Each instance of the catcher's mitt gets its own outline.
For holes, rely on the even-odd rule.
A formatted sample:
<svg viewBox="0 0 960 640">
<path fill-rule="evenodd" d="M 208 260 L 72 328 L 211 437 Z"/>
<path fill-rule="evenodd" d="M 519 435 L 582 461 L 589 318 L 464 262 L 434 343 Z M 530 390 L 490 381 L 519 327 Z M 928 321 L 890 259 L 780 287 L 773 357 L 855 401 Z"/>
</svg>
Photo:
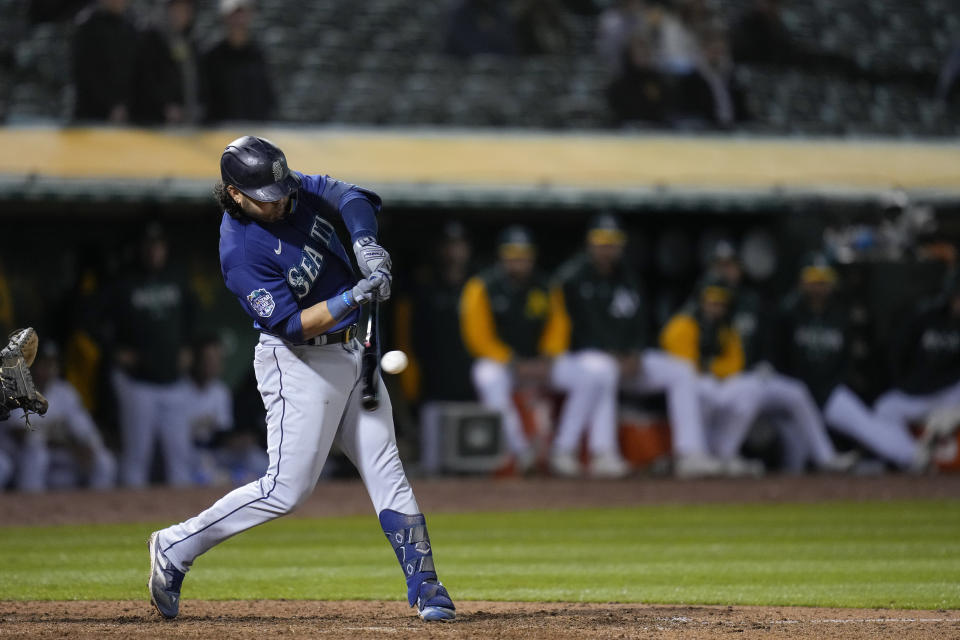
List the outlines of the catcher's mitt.
<svg viewBox="0 0 960 640">
<path fill-rule="evenodd" d="M 48 407 L 47 401 L 36 389 L 29 368 L 37 354 L 38 338 L 36 333 L 31 327 L 12 332 L 8 344 L 0 352 L 0 420 L 8 417 L 11 409 L 22 408 L 29 426 L 29 413 L 45 414 Z"/>
</svg>

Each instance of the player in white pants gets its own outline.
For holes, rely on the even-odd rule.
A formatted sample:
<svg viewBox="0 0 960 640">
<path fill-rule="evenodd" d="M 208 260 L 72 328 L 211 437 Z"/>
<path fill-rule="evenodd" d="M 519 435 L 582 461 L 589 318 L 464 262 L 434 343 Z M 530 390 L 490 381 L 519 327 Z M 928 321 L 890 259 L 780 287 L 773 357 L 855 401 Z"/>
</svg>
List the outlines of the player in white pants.
<svg viewBox="0 0 960 640">
<path fill-rule="evenodd" d="M 473 357 L 472 376 L 480 401 L 501 413 L 505 437 L 518 466 L 524 472 L 535 462 L 536 454 L 526 436 L 512 396 L 515 387 L 523 385 L 548 386 L 567 393 L 558 422 L 554 447 L 570 447 L 570 457 L 584 428 L 589 428 L 588 448 L 591 455 L 590 473 L 600 476 L 623 475 L 628 470 L 620 459 L 616 436 L 616 372 L 611 372 L 603 360 L 592 354 L 566 354 L 569 341 L 569 320 L 562 308 L 562 301 L 551 288 L 546 277 L 535 269 L 535 247 L 531 234 L 524 227 L 508 227 L 498 241 L 499 260 L 495 266 L 470 279 L 466 284 L 461 299 L 461 326 L 465 345 Z M 565 468 L 554 467 L 554 471 L 563 475 L 578 475 L 581 471 L 578 463 Z"/>
<path fill-rule="evenodd" d="M 837 273 L 823 255 L 809 256 L 800 273 L 799 289 L 788 297 L 782 306 L 776 325 L 775 353 L 774 360 L 778 371 L 804 382 L 821 406 L 824 421 L 829 428 L 854 439 L 882 458 L 902 468 L 922 469 L 927 463 L 925 449 L 904 426 L 878 416 L 845 384 L 852 345 L 849 324 L 849 311 L 835 293 Z"/>
<path fill-rule="evenodd" d="M 601 352 L 584 351 L 574 354 L 564 353 L 553 359 L 549 371 L 549 384 L 554 388 L 565 392 L 566 396 L 556 428 L 552 446 L 554 450 L 566 452 L 572 460 L 585 430 L 588 434 L 587 447 L 593 458 L 590 472 L 596 476 L 623 475 L 627 470 L 622 464 L 614 466 L 605 460 L 618 455 L 619 448 L 616 431 L 616 406 L 617 372 L 616 362 Z M 524 465 L 531 464 L 533 455 L 511 395 L 516 387 L 515 377 L 509 366 L 491 359 L 480 358 L 473 364 L 472 373 L 479 397 L 484 404 L 501 412 L 505 433 L 511 450 Z M 579 461 L 561 467 L 552 459 L 552 470 L 559 475 L 575 476 L 581 473 Z"/>
<path fill-rule="evenodd" d="M 838 455 L 829 437 L 818 406 L 804 383 L 777 372 L 767 360 L 770 356 L 766 338 L 770 331 L 770 316 L 767 312 L 768 305 L 761 293 L 744 283 L 742 267 L 733 241 L 721 238 L 711 249 L 709 275 L 728 286 L 733 292 L 730 314 L 730 323 L 741 339 L 744 356 L 744 372 L 740 374 L 744 404 L 758 403 L 754 410 L 777 425 L 784 443 L 784 467 L 793 472 L 803 471 L 809 462 L 819 469 L 830 471 L 844 471 L 854 463 L 853 457 Z M 722 447 L 727 450 L 740 446 L 747 432 L 724 438 Z M 749 430 L 750 425 L 738 425 Z"/>
<path fill-rule="evenodd" d="M 107 489 L 115 486 L 117 471 L 116 457 L 105 445 L 95 423 L 71 384 L 59 377 L 58 352 L 53 342 L 45 342 L 33 367 L 34 380 L 50 404 L 47 414 L 33 419 L 35 428 L 23 434 L 16 475 L 16 487 L 23 491 L 39 492 L 51 488 L 60 489 L 81 486 L 97 489 Z"/>
<path fill-rule="evenodd" d="M 832 464 L 836 456 L 816 412 L 816 407 L 803 385 L 788 378 L 764 371 L 744 372 L 744 353 L 740 337 L 730 324 L 728 314 L 733 292 L 727 283 L 711 275 L 704 281 L 689 309 L 674 316 L 661 332 L 661 344 L 665 350 L 692 363 L 697 363 L 702 372 L 698 391 L 706 425 L 707 449 L 722 462 L 724 472 L 737 475 L 762 473 L 759 463 L 739 459 L 739 451 L 752 425 L 762 411 L 779 412 L 797 428 L 815 460 L 824 467 Z"/>
<path fill-rule="evenodd" d="M 229 537 L 294 510 L 312 493 L 331 447 L 336 444 L 358 469 L 386 535 L 403 570 L 408 600 L 423 620 L 454 620 L 455 606 L 437 576 L 425 521 L 403 470 L 395 441 L 391 404 L 378 373 L 373 381 L 379 388 L 380 405 L 373 411 L 361 409 L 362 350 L 355 336 L 361 305 L 390 298 L 391 258 L 377 241 L 379 196 L 329 177 L 290 172 L 282 151 L 267 140 L 247 135 L 230 143 L 221 156 L 221 182 L 215 189 L 224 211 L 220 229 L 220 258 L 225 281 L 262 333 L 254 354 L 254 371 L 267 413 L 269 467 L 262 478 L 232 491 L 199 515 L 151 534 L 149 542 L 151 569 L 148 585 L 152 602 L 167 619 L 178 615 L 182 580 L 198 556 Z M 364 278 L 357 282 L 352 262 L 334 229 L 333 221 L 342 221 L 354 240 L 354 254 Z"/>
<path fill-rule="evenodd" d="M 185 282 L 169 266 L 167 242 L 163 230 L 156 224 L 147 227 L 141 240 L 139 268 L 132 271 L 116 285 L 108 321 L 115 336 L 113 383 L 117 401 L 121 436 L 120 481 L 128 487 L 139 488 L 147 485 L 155 445 L 159 443 L 163 458 L 166 483 L 176 486 L 191 485 L 193 449 L 183 409 L 187 401 L 182 375 L 186 352 L 186 342 L 192 327 L 192 296 Z"/>
<path fill-rule="evenodd" d="M 137 488 L 147 486 L 155 446 L 158 442 L 162 453 L 166 483 L 172 486 L 187 486 L 193 483 L 192 472 L 195 455 L 195 449 L 192 442 L 189 423 L 184 410 L 189 400 L 186 384 L 182 381 L 160 384 L 137 380 L 120 369 L 115 369 L 112 376 L 118 404 L 119 418 L 124 446 L 121 458 L 121 480 L 125 486 Z"/>
<path fill-rule="evenodd" d="M 916 314 L 905 325 L 894 347 L 891 360 L 895 387 L 879 397 L 874 405 L 877 416 L 907 429 L 910 423 L 925 421 L 925 438 L 945 437 L 955 431 L 960 421 L 960 269 L 948 274 L 945 289 L 939 297 L 922 305 Z"/>
<path fill-rule="evenodd" d="M 570 328 L 567 342 L 574 355 L 583 359 L 610 381 L 601 391 L 602 404 L 598 404 L 598 416 L 607 413 L 606 406 L 616 407 L 618 387 L 629 392 L 642 394 L 665 393 L 666 397 L 675 457 L 685 463 L 709 458 L 698 399 L 696 372 L 690 364 L 656 349 L 648 349 L 648 309 L 642 288 L 632 269 L 624 260 L 627 236 L 619 220 L 611 214 L 601 214 L 591 220 L 587 228 L 584 251 L 571 259 L 558 270 L 557 287 Z M 568 429 L 558 429 L 552 462 L 554 469 L 578 468 L 574 454 L 587 424 L 571 422 Z M 609 450 L 617 450 L 614 427 L 609 427 Z M 589 429 L 588 438 L 594 438 L 598 429 Z M 614 425 L 615 417 L 603 421 Z"/>
</svg>

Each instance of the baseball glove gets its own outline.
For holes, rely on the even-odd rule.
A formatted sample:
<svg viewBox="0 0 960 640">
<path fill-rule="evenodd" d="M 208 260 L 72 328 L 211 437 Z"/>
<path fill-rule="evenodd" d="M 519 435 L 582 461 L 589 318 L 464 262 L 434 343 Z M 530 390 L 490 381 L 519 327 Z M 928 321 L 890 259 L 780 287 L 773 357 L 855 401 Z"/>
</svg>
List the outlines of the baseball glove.
<svg viewBox="0 0 960 640">
<path fill-rule="evenodd" d="M 22 408 L 29 427 L 29 413 L 46 414 L 48 402 L 36 389 L 29 368 L 37 354 L 38 338 L 36 333 L 31 327 L 14 331 L 10 336 L 7 346 L 0 350 L 0 419 L 7 419 L 12 409 Z"/>
</svg>

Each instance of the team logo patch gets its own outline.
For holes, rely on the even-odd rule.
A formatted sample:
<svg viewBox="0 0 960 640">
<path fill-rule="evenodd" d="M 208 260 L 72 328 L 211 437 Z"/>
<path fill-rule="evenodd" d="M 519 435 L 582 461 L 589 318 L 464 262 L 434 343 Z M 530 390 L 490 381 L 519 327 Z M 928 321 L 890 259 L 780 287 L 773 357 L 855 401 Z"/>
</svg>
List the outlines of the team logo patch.
<svg viewBox="0 0 960 640">
<path fill-rule="evenodd" d="M 273 162 L 272 166 L 272 170 L 275 182 L 280 182 L 283 177 L 283 163 L 278 159 Z"/>
<path fill-rule="evenodd" d="M 275 302 L 272 296 L 267 290 L 261 288 L 251 292 L 247 297 L 248 302 L 253 309 L 260 317 L 266 318 L 271 316 L 275 308 Z"/>
</svg>

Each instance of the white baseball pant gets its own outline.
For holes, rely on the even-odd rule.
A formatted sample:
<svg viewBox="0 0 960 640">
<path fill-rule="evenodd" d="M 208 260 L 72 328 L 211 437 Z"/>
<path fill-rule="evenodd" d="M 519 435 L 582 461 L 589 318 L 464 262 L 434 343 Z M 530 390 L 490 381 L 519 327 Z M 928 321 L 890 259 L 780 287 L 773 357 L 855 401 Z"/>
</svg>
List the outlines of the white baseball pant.
<svg viewBox="0 0 960 640">
<path fill-rule="evenodd" d="M 701 384 L 701 390 L 704 395 L 705 410 L 710 417 L 709 437 L 712 451 L 720 458 L 730 458 L 737 455 L 755 420 L 761 413 L 767 411 L 774 412 L 792 428 L 798 431 L 798 440 L 805 444 L 805 452 L 819 465 L 823 465 L 836 457 L 836 452 L 828 436 L 816 404 L 805 385 L 800 381 L 772 372 L 741 373 L 719 381 L 712 379 Z"/>
<path fill-rule="evenodd" d="M 269 467 L 262 478 L 232 491 L 197 516 L 159 532 L 159 545 L 166 557 L 181 571 L 186 571 L 197 557 L 217 544 L 242 531 L 292 511 L 312 494 L 331 446 L 335 443 L 357 468 L 378 514 L 386 508 L 412 515 L 420 511 L 402 466 L 396 444 L 391 402 L 381 379 L 379 407 L 373 412 L 362 410 L 360 377 L 362 350 L 358 342 L 320 346 L 291 346 L 274 337 L 263 334 L 255 350 L 254 369 L 267 412 Z"/>
<path fill-rule="evenodd" d="M 25 434 L 20 455 L 20 463 L 17 475 L 17 485 L 20 490 L 38 492 L 52 486 L 60 489 L 78 485 L 82 482 L 92 489 L 108 489 L 113 487 L 116 481 L 117 463 L 113 454 L 104 446 L 101 435 L 75 389 L 65 380 L 52 380 L 43 391 L 50 405 L 46 415 L 31 417 L 37 427 Z M 75 452 L 75 448 L 85 447 L 88 459 L 81 462 Z M 55 470 L 57 481 L 52 481 L 51 474 Z M 57 442 L 61 437 L 66 442 L 62 445 Z M 63 430 L 61 435 L 51 433 Z"/>
<path fill-rule="evenodd" d="M 616 435 L 616 397 L 617 369 L 615 361 L 610 365 L 609 356 L 599 351 L 585 351 L 574 354 L 568 353 L 555 357 L 551 371 L 551 385 L 567 394 L 556 429 L 553 448 L 555 452 L 574 452 L 584 431 L 589 425 L 588 448 L 592 454 L 600 455 L 618 451 Z M 480 400 L 484 405 L 501 413 L 504 433 L 509 448 L 516 456 L 529 456 L 530 446 L 512 398 L 514 387 L 513 375 L 508 365 L 487 358 L 478 358 L 472 366 L 472 378 Z"/>
<path fill-rule="evenodd" d="M 909 394 L 900 390 L 894 389 L 882 394 L 874 404 L 874 411 L 878 418 L 898 424 L 907 429 L 910 423 L 924 420 L 931 413 L 937 409 L 960 406 L 960 381 L 937 392 L 929 394 Z"/>
<path fill-rule="evenodd" d="M 830 395 L 824 407 L 824 418 L 829 427 L 854 439 L 881 457 L 904 468 L 911 466 L 916 459 L 919 443 L 910 433 L 905 423 L 882 417 L 878 411 L 871 411 L 863 401 L 845 385 L 838 385 Z"/>
<path fill-rule="evenodd" d="M 641 352 L 638 373 L 632 380 L 625 380 L 622 385 L 626 390 L 641 393 L 664 393 L 666 397 L 668 417 L 670 425 L 673 452 L 675 456 L 702 457 L 708 455 L 708 447 L 699 395 L 698 374 L 690 362 L 660 350 L 651 349 Z"/>
<path fill-rule="evenodd" d="M 136 380 L 118 369 L 112 374 L 118 402 L 122 444 L 120 471 L 122 484 L 136 488 L 147 486 L 155 442 L 159 440 L 162 450 L 167 483 L 173 486 L 186 486 L 192 484 L 192 471 L 195 455 L 186 408 L 189 399 L 185 383 L 155 384 Z"/>
</svg>

